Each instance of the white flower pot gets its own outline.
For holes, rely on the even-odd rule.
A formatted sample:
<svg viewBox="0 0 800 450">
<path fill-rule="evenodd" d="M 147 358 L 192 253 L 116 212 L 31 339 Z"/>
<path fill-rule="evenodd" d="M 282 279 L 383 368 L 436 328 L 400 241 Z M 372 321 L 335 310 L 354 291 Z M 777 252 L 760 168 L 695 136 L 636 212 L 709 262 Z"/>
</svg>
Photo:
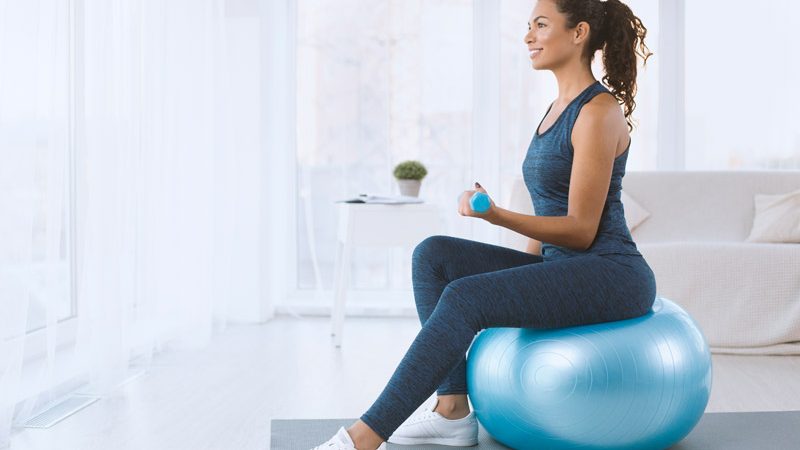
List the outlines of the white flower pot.
<svg viewBox="0 0 800 450">
<path fill-rule="evenodd" d="M 401 195 L 407 196 L 418 197 L 421 184 L 421 180 L 401 179 L 397 179 L 398 184 Z"/>
</svg>

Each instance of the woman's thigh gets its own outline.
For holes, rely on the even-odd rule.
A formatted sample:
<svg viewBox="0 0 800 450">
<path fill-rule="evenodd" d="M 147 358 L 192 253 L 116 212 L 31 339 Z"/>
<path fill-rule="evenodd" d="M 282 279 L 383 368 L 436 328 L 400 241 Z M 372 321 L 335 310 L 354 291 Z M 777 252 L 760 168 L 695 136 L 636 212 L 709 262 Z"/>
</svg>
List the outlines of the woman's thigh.
<svg viewBox="0 0 800 450">
<path fill-rule="evenodd" d="M 435 235 L 425 239 L 416 246 L 412 255 L 412 273 L 415 279 L 433 276 L 441 280 L 451 281 L 467 276 L 543 262 L 541 256 L 501 246 L 449 236 Z"/>
<path fill-rule="evenodd" d="M 476 331 L 492 327 L 558 328 L 628 319 L 647 314 L 655 299 L 655 283 L 652 273 L 637 266 L 628 266 L 600 255 L 584 255 L 516 267 L 464 277 L 450 282 L 445 289 L 443 297 L 470 320 L 470 324 Z"/>
</svg>

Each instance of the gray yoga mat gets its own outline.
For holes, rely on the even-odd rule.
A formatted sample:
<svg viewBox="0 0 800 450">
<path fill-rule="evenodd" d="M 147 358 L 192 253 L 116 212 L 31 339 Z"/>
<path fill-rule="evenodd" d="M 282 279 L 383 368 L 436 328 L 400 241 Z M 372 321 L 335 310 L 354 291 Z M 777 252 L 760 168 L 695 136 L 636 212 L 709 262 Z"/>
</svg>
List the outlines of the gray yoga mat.
<svg viewBox="0 0 800 450">
<path fill-rule="evenodd" d="M 706 413 L 688 436 L 670 449 L 674 450 L 800 450 L 800 411 L 776 411 L 774 412 L 748 412 Z M 348 427 L 357 419 L 334 419 L 300 420 L 272 419 L 271 424 L 271 450 L 308 450 L 326 441 L 336 433 L 340 426 Z M 465 448 L 485 450 L 496 450 L 509 448 L 495 441 L 481 425 L 479 431 L 479 446 Z M 388 443 L 387 449 L 403 450 L 450 449 L 455 447 L 435 445 L 405 446 Z"/>
</svg>

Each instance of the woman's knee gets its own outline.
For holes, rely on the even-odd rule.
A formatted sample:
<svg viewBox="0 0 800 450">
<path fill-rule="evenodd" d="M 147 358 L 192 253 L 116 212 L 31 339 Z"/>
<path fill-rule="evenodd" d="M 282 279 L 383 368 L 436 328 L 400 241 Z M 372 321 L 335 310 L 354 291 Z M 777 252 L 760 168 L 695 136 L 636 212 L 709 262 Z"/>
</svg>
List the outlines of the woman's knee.
<svg viewBox="0 0 800 450">
<path fill-rule="evenodd" d="M 412 271 L 415 275 L 419 273 L 419 268 L 428 267 L 436 268 L 444 264 L 452 250 L 452 236 L 434 235 L 426 238 L 415 247 L 412 256 Z"/>
<path fill-rule="evenodd" d="M 441 254 L 448 244 L 448 242 L 451 238 L 450 236 L 438 235 L 432 235 L 421 241 L 414 249 L 412 256 L 412 260 L 426 260 L 438 254 Z"/>
</svg>

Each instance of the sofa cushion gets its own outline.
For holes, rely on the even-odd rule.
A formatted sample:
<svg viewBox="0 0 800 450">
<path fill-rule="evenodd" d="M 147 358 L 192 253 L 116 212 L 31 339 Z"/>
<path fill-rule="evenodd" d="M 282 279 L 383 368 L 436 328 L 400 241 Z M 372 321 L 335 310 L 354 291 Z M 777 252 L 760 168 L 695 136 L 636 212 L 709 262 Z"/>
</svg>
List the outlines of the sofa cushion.
<svg viewBox="0 0 800 450">
<path fill-rule="evenodd" d="M 635 200 L 623 190 L 621 192 L 621 202 L 623 206 L 626 223 L 630 231 L 632 231 L 650 216 L 650 212 L 645 209 L 642 205 Z"/>
<path fill-rule="evenodd" d="M 749 242 L 794 243 L 800 243 L 800 189 L 788 193 L 772 195 L 756 194 L 754 198 L 755 208 L 754 218 L 750 234 L 745 240 Z"/>
</svg>

